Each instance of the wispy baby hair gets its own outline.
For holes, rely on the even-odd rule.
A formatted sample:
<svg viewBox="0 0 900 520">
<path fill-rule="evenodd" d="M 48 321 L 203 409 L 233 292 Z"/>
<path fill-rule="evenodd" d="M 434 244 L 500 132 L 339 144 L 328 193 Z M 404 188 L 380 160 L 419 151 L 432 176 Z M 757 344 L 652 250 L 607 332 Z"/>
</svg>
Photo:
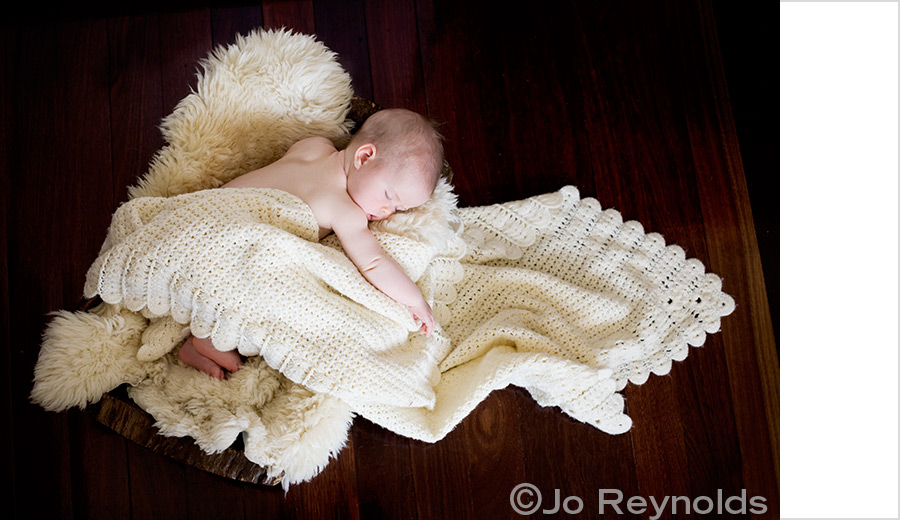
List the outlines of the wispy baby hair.
<svg viewBox="0 0 900 520">
<path fill-rule="evenodd" d="M 404 109 L 383 109 L 371 115 L 353 137 L 349 145 L 350 148 L 369 142 L 375 146 L 384 161 L 394 161 L 411 162 L 436 183 L 443 169 L 443 151 L 442 138 L 435 123 L 419 113 Z"/>
</svg>

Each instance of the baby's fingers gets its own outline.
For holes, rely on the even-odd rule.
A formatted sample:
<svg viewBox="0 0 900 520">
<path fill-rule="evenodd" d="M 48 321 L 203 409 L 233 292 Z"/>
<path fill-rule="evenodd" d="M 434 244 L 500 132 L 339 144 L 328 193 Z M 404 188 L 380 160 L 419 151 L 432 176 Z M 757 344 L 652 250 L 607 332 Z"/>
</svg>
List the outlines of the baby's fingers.
<svg viewBox="0 0 900 520">
<path fill-rule="evenodd" d="M 425 335 L 430 337 L 435 327 L 435 322 L 432 316 L 429 315 L 427 320 L 423 320 L 422 330 L 425 334 Z"/>
<path fill-rule="evenodd" d="M 423 333 L 427 336 L 430 336 L 433 331 L 435 327 L 435 321 L 433 315 L 427 307 L 424 312 L 413 312 L 414 317 L 422 323 L 419 331 Z"/>
<path fill-rule="evenodd" d="M 434 329 L 434 323 L 429 323 L 431 324 L 423 324 L 422 328 L 422 332 L 428 337 L 430 337 L 431 336 Z"/>
<path fill-rule="evenodd" d="M 430 313 L 429 312 L 427 324 L 428 323 L 427 337 L 428 336 L 432 335 L 431 334 L 434 330 L 436 326 L 436 322 L 432 314 Z"/>
</svg>

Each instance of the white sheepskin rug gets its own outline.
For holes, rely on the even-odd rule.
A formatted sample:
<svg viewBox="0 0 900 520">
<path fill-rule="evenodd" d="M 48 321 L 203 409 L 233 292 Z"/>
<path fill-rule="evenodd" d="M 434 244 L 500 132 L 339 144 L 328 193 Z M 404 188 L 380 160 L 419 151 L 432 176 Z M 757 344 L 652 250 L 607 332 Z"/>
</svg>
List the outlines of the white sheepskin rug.
<svg viewBox="0 0 900 520">
<path fill-rule="evenodd" d="M 185 291 L 183 283 L 147 283 L 149 272 L 117 253 L 153 255 L 179 240 L 145 241 L 150 229 L 164 238 L 172 227 L 160 218 L 195 203 L 216 205 L 216 186 L 275 160 L 296 140 L 315 135 L 329 137 L 339 148 L 348 142 L 353 124 L 347 118 L 354 91 L 332 52 L 312 36 L 259 29 L 204 59 L 197 87 L 162 124 L 166 142 L 116 215 L 95 267 L 87 276 L 86 296 L 100 295 L 104 302 L 86 312 L 56 312 L 47 328 L 36 369 L 32 399 L 51 412 L 88 405 L 123 383 L 130 385 L 130 397 L 153 416 L 162 435 L 191 437 L 209 454 L 223 450 L 243 435 L 246 457 L 289 485 L 313 478 L 344 445 L 355 414 L 400 434 L 429 442 L 440 441 L 492 391 L 512 384 L 527 389 L 536 401 L 611 434 L 631 428 L 620 392 L 628 382 L 643 384 L 651 373 L 663 374 L 719 328 L 719 320 L 735 308 L 717 276 L 664 240 L 567 186 L 549 194 L 484 207 L 458 208 L 450 183 L 442 182 L 428 204 L 371 226 L 387 250 L 403 265 L 435 308 L 439 329 L 427 339 L 385 297 L 361 281 L 332 236 L 320 242 L 299 232 L 283 236 L 284 250 L 318 260 L 308 271 L 322 272 L 329 289 L 273 292 L 261 286 L 253 297 L 286 310 L 286 319 L 264 311 L 239 315 L 227 299 L 216 299 L 207 281 Z M 242 368 L 222 382 L 178 362 L 177 349 L 190 332 L 211 334 L 217 348 L 233 348 L 250 357 Z M 284 231 L 302 227 L 305 204 L 284 194 L 252 191 L 229 207 L 252 207 L 264 225 Z M 294 320 L 305 309 L 352 321 L 359 328 L 331 335 L 326 323 Z M 182 227 L 190 229 L 205 223 L 187 219 Z M 223 286 L 226 295 L 247 287 Z M 284 209 L 265 215 L 270 204 Z M 230 223 L 244 214 L 222 217 Z M 177 269 L 170 277 L 188 277 Z"/>
</svg>

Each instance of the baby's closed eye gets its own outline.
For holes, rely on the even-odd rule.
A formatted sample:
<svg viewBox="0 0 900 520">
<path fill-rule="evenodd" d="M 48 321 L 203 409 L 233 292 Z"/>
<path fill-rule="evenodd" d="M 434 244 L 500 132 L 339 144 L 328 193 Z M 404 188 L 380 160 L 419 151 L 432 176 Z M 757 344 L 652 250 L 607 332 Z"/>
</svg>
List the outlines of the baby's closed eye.
<svg viewBox="0 0 900 520">
<path fill-rule="evenodd" d="M 406 211 L 406 208 L 398 204 L 396 197 L 393 193 L 386 189 L 385 194 L 385 198 L 392 203 L 394 207 L 394 211 Z"/>
</svg>

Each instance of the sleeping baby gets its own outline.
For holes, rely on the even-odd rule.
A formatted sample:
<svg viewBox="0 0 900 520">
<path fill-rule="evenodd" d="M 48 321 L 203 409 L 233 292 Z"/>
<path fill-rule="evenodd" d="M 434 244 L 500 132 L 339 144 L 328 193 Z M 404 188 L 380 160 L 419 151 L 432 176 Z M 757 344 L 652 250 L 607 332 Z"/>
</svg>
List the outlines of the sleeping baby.
<svg viewBox="0 0 900 520">
<path fill-rule="evenodd" d="M 377 112 L 368 118 L 344 150 L 337 150 L 328 138 L 312 137 L 294 143 L 282 158 L 269 165 L 245 174 L 225 184 L 222 188 L 276 188 L 295 195 L 306 203 L 317 220 L 320 239 L 333 232 L 349 258 L 372 285 L 393 299 L 409 307 L 414 317 L 422 323 L 420 330 L 428 336 L 432 333 L 435 323 L 432 311 L 417 286 L 382 248 L 368 227 L 368 221 L 385 219 L 394 213 L 420 206 L 429 200 L 436 186 L 443 164 L 443 153 L 440 135 L 426 118 L 414 112 L 401 109 L 385 109 Z M 209 339 L 190 336 L 181 347 L 178 357 L 185 363 L 219 379 L 226 377 L 224 371 L 234 372 L 240 368 L 241 360 L 237 351 L 218 351 Z"/>
</svg>

